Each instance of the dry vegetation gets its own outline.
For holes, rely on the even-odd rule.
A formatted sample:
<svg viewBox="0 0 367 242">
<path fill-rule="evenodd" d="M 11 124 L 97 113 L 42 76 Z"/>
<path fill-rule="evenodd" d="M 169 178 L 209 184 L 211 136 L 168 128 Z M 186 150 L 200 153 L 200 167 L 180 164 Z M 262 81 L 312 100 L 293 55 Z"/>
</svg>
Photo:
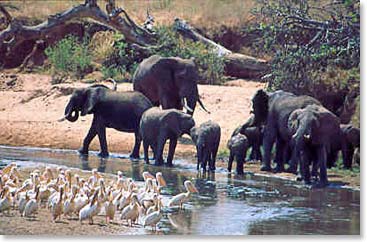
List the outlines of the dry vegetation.
<svg viewBox="0 0 367 242">
<path fill-rule="evenodd" d="M 166 0 L 143 1 L 137 0 L 116 0 L 116 5 L 124 8 L 139 25 L 144 22 L 146 18 L 146 12 L 147 6 L 154 17 L 157 25 L 165 25 L 172 24 L 175 17 L 183 18 L 189 20 L 194 26 L 210 28 L 225 25 L 228 27 L 244 24 L 252 18 L 250 12 L 257 2 L 253 0 L 186 0 L 182 1 Z M 69 0 L 57 1 L 21 1 L 9 1 L 20 10 L 10 10 L 11 14 L 15 17 L 34 19 L 45 20 L 49 15 L 64 11 L 69 8 L 84 2 L 84 1 Z M 100 0 L 99 5 L 104 7 L 104 2 Z"/>
</svg>

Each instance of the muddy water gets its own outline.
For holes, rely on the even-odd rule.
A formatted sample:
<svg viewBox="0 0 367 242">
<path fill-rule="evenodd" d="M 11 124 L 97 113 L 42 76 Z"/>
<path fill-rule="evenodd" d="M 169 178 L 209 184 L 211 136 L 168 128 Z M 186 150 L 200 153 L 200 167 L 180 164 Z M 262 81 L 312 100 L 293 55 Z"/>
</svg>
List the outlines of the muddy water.
<svg viewBox="0 0 367 242">
<path fill-rule="evenodd" d="M 292 181 L 261 176 L 249 173 L 241 177 L 236 176 L 220 169 L 214 174 L 198 174 L 193 163 L 182 160 L 174 160 L 175 168 L 156 167 L 139 162 L 131 162 L 126 155 L 113 154 L 107 159 L 99 159 L 95 153 L 91 153 L 88 158 L 79 156 L 76 151 L 47 149 L 21 148 L 0 146 L 0 159 L 4 163 L 15 161 L 22 166 L 30 166 L 42 163 L 55 164 L 87 170 L 96 168 L 101 172 L 116 174 L 118 170 L 123 171 L 125 175 L 138 181 L 142 181 L 141 173 L 146 170 L 154 173 L 161 170 L 169 186 L 162 191 L 164 204 L 174 195 L 184 191 L 183 182 L 187 179 L 193 180 L 200 193 L 191 197 L 190 202 L 185 205 L 185 211 L 179 211 L 171 209 L 164 209 L 164 216 L 159 224 L 159 231 L 163 234 L 225 235 L 274 234 L 360 234 L 360 192 L 342 188 L 309 189 L 299 185 Z M 150 230 L 146 229 L 141 232 L 151 234 Z"/>
</svg>

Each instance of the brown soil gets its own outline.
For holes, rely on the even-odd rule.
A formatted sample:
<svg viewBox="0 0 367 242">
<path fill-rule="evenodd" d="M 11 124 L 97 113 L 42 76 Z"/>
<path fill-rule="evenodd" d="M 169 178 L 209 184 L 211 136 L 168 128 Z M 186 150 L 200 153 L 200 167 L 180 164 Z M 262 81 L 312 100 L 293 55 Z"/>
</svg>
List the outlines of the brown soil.
<svg viewBox="0 0 367 242">
<path fill-rule="evenodd" d="M 51 85 L 51 77 L 47 75 L 33 74 L 20 74 L 14 75 L 3 73 L 0 76 L 0 127 L 0 144 L 18 146 L 28 146 L 75 149 L 79 148 L 89 128 L 92 118 L 91 114 L 80 118 L 74 123 L 56 121 L 63 116 L 64 108 L 74 87 L 84 87 L 91 84 L 80 82 L 72 82 L 55 85 Z M 223 86 L 199 85 L 199 92 L 204 103 L 211 114 L 207 114 L 199 108 L 195 111 L 194 118 L 198 125 L 210 119 L 219 123 L 222 131 L 219 153 L 225 155 L 226 144 L 233 130 L 250 116 L 251 98 L 257 89 L 264 87 L 264 83 L 255 82 L 247 80 L 236 80 L 227 83 Z M 107 135 L 109 152 L 130 153 L 134 142 L 134 135 L 130 133 L 123 133 L 108 128 Z M 329 172 L 330 180 L 350 186 L 359 188 L 360 184 L 359 173 L 355 174 L 341 171 Z M 189 140 L 187 135 L 178 142 L 175 157 L 194 157 L 196 153 L 195 148 Z M 274 174 L 259 172 L 259 163 L 251 165 L 246 164 L 245 169 L 270 175 Z M 118 84 L 118 90 L 132 90 L 132 85 L 128 83 Z M 96 137 L 91 144 L 90 150 L 99 150 L 99 143 Z M 283 173 L 275 175 L 286 178 L 294 179 L 294 175 Z M 225 157 L 217 162 L 219 166 L 226 166 Z"/>
</svg>

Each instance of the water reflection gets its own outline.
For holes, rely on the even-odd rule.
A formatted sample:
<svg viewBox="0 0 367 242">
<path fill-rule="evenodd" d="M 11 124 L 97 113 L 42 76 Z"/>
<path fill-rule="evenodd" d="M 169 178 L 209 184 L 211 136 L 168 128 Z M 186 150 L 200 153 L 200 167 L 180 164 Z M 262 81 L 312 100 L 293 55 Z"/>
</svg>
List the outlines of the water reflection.
<svg viewBox="0 0 367 242">
<path fill-rule="evenodd" d="M 184 205 L 185 211 L 170 209 L 164 209 L 164 215 L 159 225 L 159 233 L 170 234 L 228 234 L 232 235 L 239 234 L 360 234 L 360 192 L 332 187 L 324 189 L 308 189 L 293 182 L 269 177 L 258 176 L 251 173 L 239 176 L 225 172 L 207 173 L 197 173 L 194 163 L 177 161 L 178 165 L 174 168 L 158 167 L 151 165 L 146 165 L 143 161 L 132 162 L 128 159 L 122 159 L 120 155 L 113 155 L 107 159 L 98 158 L 93 152 L 88 156 L 80 156 L 74 151 L 65 151 L 45 149 L 28 149 L 0 147 L 0 160 L 15 161 L 20 165 L 25 164 L 30 161 L 62 165 L 89 170 L 96 168 L 99 172 L 103 172 L 116 174 L 120 170 L 126 176 L 131 177 L 135 180 L 142 181 L 141 175 L 144 170 L 154 174 L 161 171 L 168 185 L 162 191 L 163 201 L 165 205 L 172 196 L 185 191 L 183 184 L 185 180 L 191 180 L 199 190 L 199 194 L 193 194 L 189 202 Z M 143 233 L 151 233 L 147 228 Z"/>
</svg>

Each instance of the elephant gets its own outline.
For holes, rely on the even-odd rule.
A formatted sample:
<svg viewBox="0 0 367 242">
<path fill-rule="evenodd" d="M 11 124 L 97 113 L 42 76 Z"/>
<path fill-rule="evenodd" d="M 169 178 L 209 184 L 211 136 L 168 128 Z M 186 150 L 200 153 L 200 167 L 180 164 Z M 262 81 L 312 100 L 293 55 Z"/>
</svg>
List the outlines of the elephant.
<svg viewBox="0 0 367 242">
<path fill-rule="evenodd" d="M 232 168 L 232 164 L 235 157 L 236 158 L 237 164 L 236 170 L 238 175 L 242 175 L 243 173 L 243 168 L 245 161 L 246 155 L 249 145 L 249 144 L 248 140 L 246 136 L 240 133 L 237 133 L 231 137 L 227 144 L 227 146 L 230 151 L 229 159 L 228 164 L 228 172 L 231 172 Z"/>
<path fill-rule="evenodd" d="M 253 110 L 251 111 L 254 115 L 254 125 L 259 127 L 264 124 L 263 137 L 263 147 L 264 151 L 261 170 L 264 171 L 271 171 L 271 151 L 274 143 L 276 140 L 276 151 L 275 162 L 277 165 L 274 171 L 276 172 L 280 172 L 284 171 L 284 164 L 289 160 L 290 146 L 291 135 L 288 131 L 287 125 L 289 116 L 294 110 L 305 107 L 312 104 L 321 105 L 319 101 L 312 97 L 304 95 L 300 96 L 296 96 L 295 94 L 281 90 L 273 92 L 267 92 L 261 89 L 259 89 L 252 98 L 252 106 Z M 294 167 L 289 167 L 288 172 L 294 172 Z"/>
<path fill-rule="evenodd" d="M 88 151 L 90 143 L 97 134 L 98 136 L 101 150 L 98 156 L 105 157 L 109 155 L 107 146 L 106 135 L 106 128 L 113 128 L 119 131 L 133 133 L 135 134 L 135 144 L 130 157 L 135 159 L 139 159 L 139 150 L 141 142 L 141 139 L 139 135 L 139 122 L 144 111 L 152 107 L 152 105 L 149 99 L 139 92 L 132 91 L 120 92 L 112 90 L 101 84 L 97 84 L 86 88 L 82 88 L 74 90 L 70 99 L 65 109 L 65 115 L 60 121 L 65 119 L 71 122 L 77 121 L 79 115 L 84 116 L 88 114 L 93 114 L 93 120 L 88 133 L 84 139 L 83 144 L 79 151 L 82 154 L 88 154 Z"/>
<path fill-rule="evenodd" d="M 148 150 L 149 146 L 152 148 L 155 160 L 155 165 L 163 165 L 163 150 L 167 139 L 170 139 L 167 161 L 167 166 L 173 166 L 172 162 L 178 138 L 184 134 L 190 135 L 191 128 L 195 126 L 195 122 L 191 115 L 175 109 L 170 109 L 162 110 L 157 107 L 152 107 L 143 113 L 140 123 L 140 134 L 143 141 L 144 153 L 144 158 L 146 163 L 149 164 Z"/>
<path fill-rule="evenodd" d="M 292 158 L 297 157 L 300 164 L 300 171 L 301 177 L 306 184 L 310 184 L 310 165 L 313 161 L 313 172 L 314 174 L 319 167 L 320 169 L 320 179 L 319 186 L 323 187 L 328 184 L 327 173 L 327 154 L 330 150 L 332 143 L 334 142 L 333 137 L 340 135 L 340 119 L 333 113 L 320 105 L 312 104 L 302 108 L 294 110 L 289 116 L 288 122 L 287 122 L 289 131 L 292 135 L 293 153 Z"/>
<path fill-rule="evenodd" d="M 343 164 L 344 168 L 350 169 L 352 167 L 352 163 L 354 150 L 360 146 L 360 129 L 355 127 L 351 124 L 340 124 L 340 132 L 338 137 L 334 137 L 334 141 L 331 146 L 331 149 L 328 155 L 328 160 L 327 167 L 330 168 L 334 166 L 339 152 L 341 149 L 343 156 Z"/>
<path fill-rule="evenodd" d="M 185 107 L 188 114 L 192 115 L 195 109 L 196 103 L 197 101 L 203 109 L 208 112 L 200 99 L 198 91 L 197 82 L 199 77 L 197 67 L 193 59 L 184 59 L 177 57 L 162 57 L 158 55 L 153 55 L 141 61 L 135 72 L 132 79 L 133 83 L 133 89 L 142 93 L 151 101 L 154 106 L 162 105 L 162 109 L 168 109 L 173 108 L 181 110 Z"/>
<path fill-rule="evenodd" d="M 208 121 L 203 123 L 197 127 L 193 127 L 190 131 L 190 135 L 192 139 L 196 146 L 197 152 L 197 170 L 199 170 L 199 164 L 205 173 L 206 170 L 207 163 L 209 160 L 209 170 L 214 172 L 216 168 L 215 166 L 216 158 L 220 141 L 221 134 L 221 130 L 220 125 L 212 121 Z"/>
<path fill-rule="evenodd" d="M 254 115 L 251 115 L 247 121 L 243 124 L 237 127 L 234 131 L 231 136 L 232 137 L 239 133 L 245 135 L 248 140 L 248 145 L 249 149 L 251 146 L 251 151 L 250 156 L 248 160 L 262 160 L 262 156 L 260 148 L 262 144 L 263 136 L 263 131 L 264 127 L 263 125 L 257 126 L 253 126 L 254 124 Z"/>
</svg>

